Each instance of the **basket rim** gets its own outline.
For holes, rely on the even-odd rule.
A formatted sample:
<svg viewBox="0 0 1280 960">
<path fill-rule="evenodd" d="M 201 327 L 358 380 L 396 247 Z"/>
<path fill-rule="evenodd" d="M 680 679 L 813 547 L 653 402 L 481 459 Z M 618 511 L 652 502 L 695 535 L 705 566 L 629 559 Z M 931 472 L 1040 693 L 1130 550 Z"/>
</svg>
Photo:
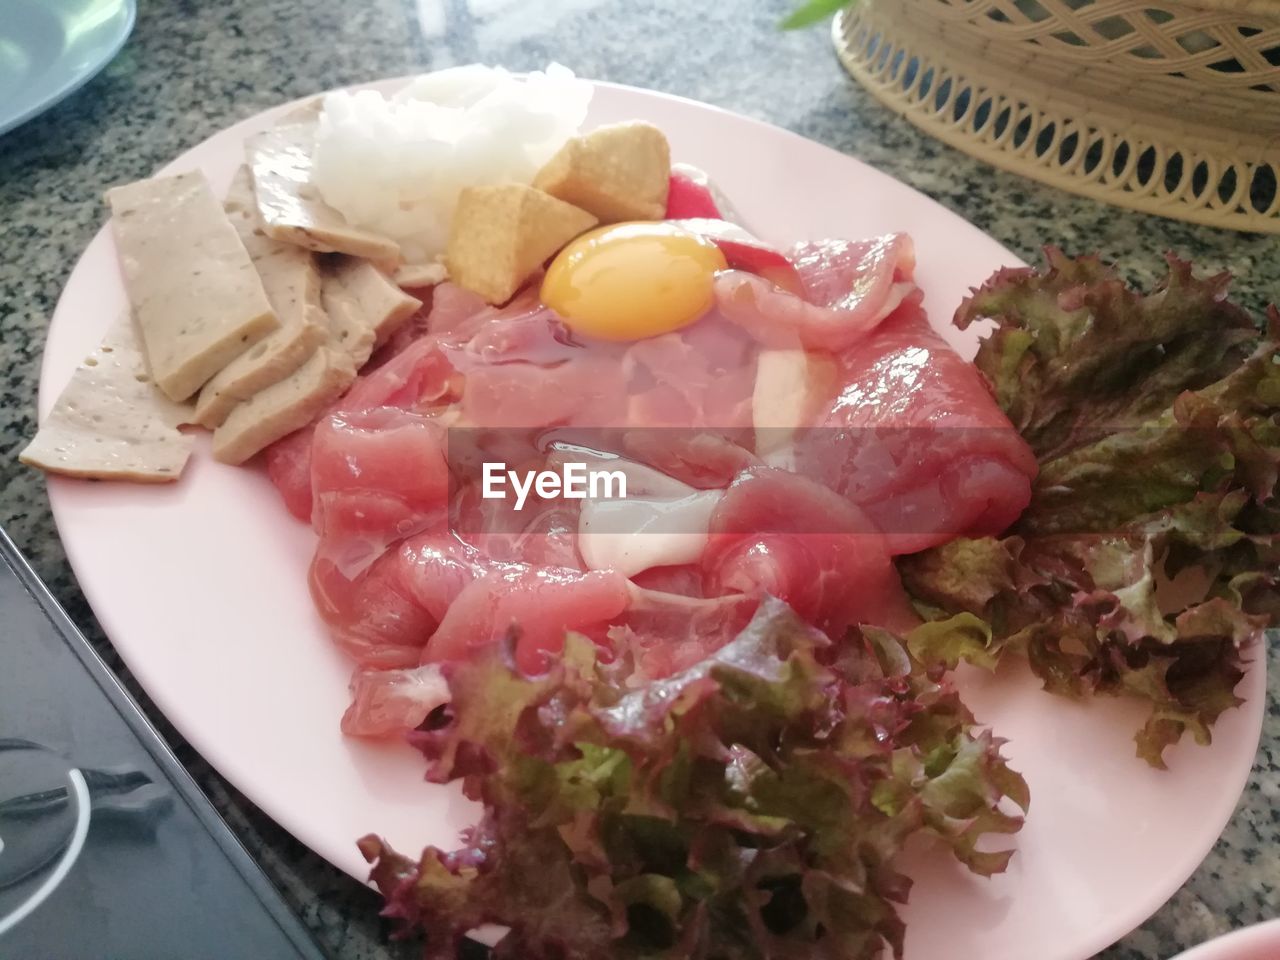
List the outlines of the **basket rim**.
<svg viewBox="0 0 1280 960">
<path fill-rule="evenodd" d="M 1195 9 L 1217 10 L 1232 13 L 1245 13 L 1268 14 L 1280 19 L 1280 0 L 1165 0 L 1173 5 Z"/>
<path fill-rule="evenodd" d="M 1214 11 L 1235 14 L 1248 14 L 1270 16 L 1280 23 L 1280 0 L 1156 0 L 1156 4 L 1160 3 L 1187 10 Z M 859 0 L 848 0 L 847 9 L 855 6 Z M 1097 4 L 1105 5 L 1111 0 L 1092 0 Z M 955 0 L 943 0 L 953 4 Z"/>
<path fill-rule="evenodd" d="M 892 21 L 898 29 L 933 40 L 937 22 L 949 18 L 941 10 L 959 11 L 967 18 L 956 22 L 951 43 L 941 45 L 950 52 L 936 55 L 953 64 L 963 63 L 975 77 L 1003 90 L 1036 86 L 1040 100 L 1086 116 L 1101 111 L 1134 123 L 1146 123 L 1154 110 L 1162 117 L 1156 127 L 1199 139 L 1239 141 L 1270 152 L 1280 146 L 1280 64 L 1251 73 L 1229 74 L 1228 84 L 1205 74 L 1202 65 L 1175 60 L 1145 61 L 1125 53 L 1085 59 L 1071 54 L 1075 48 L 1058 49 L 1020 36 L 997 36 L 971 11 L 971 0 L 860 0 L 845 7 L 839 19 L 871 17 L 878 21 Z M 1073 7 L 1096 10 L 1095 16 L 1157 4 L 1169 10 L 1192 10 L 1180 4 L 1203 2 L 1250 3 L 1256 0 L 1095 0 L 1095 7 Z M 1132 96 L 1099 93 L 1099 78 L 1133 88 Z M 1061 70 L 1087 73 L 1078 86 L 1058 83 Z M 1186 16 L 1201 23 L 1215 15 L 1196 9 Z M 983 10 L 1009 0 L 979 0 L 974 5 Z M 1268 40 L 1280 30 L 1269 26 L 1264 35 Z M 1013 63 L 1031 56 L 1034 51 L 1035 64 Z M 1280 0 L 1265 0 L 1279 11 Z M 1092 48 L 1105 54 L 1106 46 Z"/>
<path fill-rule="evenodd" d="M 1251 233 L 1280 234 L 1280 198 L 1274 197 L 1266 210 L 1258 210 L 1249 195 L 1257 167 L 1280 171 L 1280 134 L 1253 146 L 1262 152 L 1243 160 L 1240 153 L 1245 144 L 1236 137 L 1206 136 L 1203 130 L 1190 131 L 1180 124 L 1173 129 L 1145 122 L 1143 117 L 1101 108 L 1095 100 L 1078 105 L 1060 89 L 1049 90 L 1028 82 L 1022 94 L 1006 95 L 940 54 L 919 56 L 920 68 L 907 80 L 897 64 L 907 52 L 903 39 L 886 26 L 891 57 L 876 59 L 880 44 L 854 40 L 857 25 L 869 23 L 874 2 L 846 6 L 831 27 L 837 58 L 877 101 L 929 135 L 980 162 L 1095 201 L 1160 217 Z M 955 90 L 968 90 L 976 98 L 989 93 L 1004 99 L 998 108 L 1009 115 L 1003 133 L 982 120 L 973 128 L 971 113 L 955 114 Z M 1079 143 L 1099 143 L 1103 154 L 1101 166 L 1081 167 Z M 1135 180 L 1135 157 L 1153 150 L 1157 175 Z M 1166 160 L 1173 153 L 1182 158 L 1175 185 L 1169 185 Z M 1213 181 L 1208 190 L 1193 187 L 1195 170 L 1202 166 Z M 941 71 L 945 102 L 938 101 L 934 82 L 918 79 Z M 1010 132 L 1026 119 L 1032 124 L 1031 135 L 1018 140 Z M 1046 151 L 1031 146 L 1049 129 L 1055 138 Z M 1059 150 L 1071 135 L 1081 138 L 1065 158 Z M 1124 146 L 1123 169 L 1114 168 Z M 1222 184 L 1230 184 L 1231 197 L 1221 194 Z M 893 9 L 900 0 L 882 0 Z M 1170 0 L 1151 0 L 1164 6 Z M 1228 172 L 1237 179 L 1224 180 Z"/>
</svg>

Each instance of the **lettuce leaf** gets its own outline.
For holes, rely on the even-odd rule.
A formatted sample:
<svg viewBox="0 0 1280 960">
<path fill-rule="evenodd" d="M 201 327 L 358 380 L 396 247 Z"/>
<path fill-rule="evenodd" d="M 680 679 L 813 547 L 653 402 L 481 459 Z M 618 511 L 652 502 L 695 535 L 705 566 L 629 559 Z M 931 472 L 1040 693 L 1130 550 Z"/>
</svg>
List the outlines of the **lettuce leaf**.
<svg viewBox="0 0 1280 960">
<path fill-rule="evenodd" d="M 1114 426 L 1135 426 L 1161 415 L 1184 390 L 1202 388 L 1229 374 L 1247 355 L 1257 332 L 1250 316 L 1225 298 L 1230 276 L 1224 273 L 1200 280 L 1193 278 L 1191 264 L 1170 256 L 1168 277 L 1151 295 L 1128 289 L 1113 268 L 1092 257 L 1071 258 L 1049 246 L 1046 269 L 1006 269 L 997 273 L 960 306 L 954 322 L 962 330 L 978 319 L 994 318 L 1000 325 L 983 344 L 976 360 L 1003 409 L 1043 462 L 1104 437 Z"/>
<path fill-rule="evenodd" d="M 485 816 L 458 851 L 427 850 L 414 862 L 371 835 L 360 842 L 392 916 L 427 931 L 429 958 L 450 958 L 467 930 L 486 922 L 510 927 L 494 956 L 527 960 L 595 960 L 599 957 L 728 960 L 873 960 L 886 946 L 900 956 L 904 931 L 895 906 L 906 899 L 910 883 L 892 864 L 908 835 L 928 832 L 979 875 L 1004 870 L 1011 852 L 978 849 L 983 836 L 1016 832 L 1022 821 L 1002 808 L 1005 797 L 1026 811 L 1027 785 L 1000 757 L 1001 740 L 973 729 L 974 720 L 941 674 L 914 665 L 904 646 L 922 641 L 868 630 L 839 652 L 781 602 L 768 599 L 742 634 L 709 658 L 675 677 L 634 688 L 617 681 L 584 638 L 570 636 L 562 660 L 545 676 L 526 677 L 513 668 L 509 648 L 450 668 L 451 719 L 419 739 L 436 781 L 461 779 L 466 793 L 484 804 Z M 947 624 L 930 624 L 931 644 L 963 643 L 973 625 L 966 618 L 951 625 L 962 638 L 949 641 Z"/>
<path fill-rule="evenodd" d="M 963 539 L 899 561 L 904 582 L 922 611 L 933 618 L 969 614 L 990 629 L 986 636 L 971 623 L 966 643 L 921 651 L 927 661 L 950 665 L 959 658 L 987 667 L 1006 652 L 1023 652 L 1048 691 L 1065 695 L 1126 694 L 1149 701 L 1152 713 L 1136 739 L 1139 756 L 1162 768 L 1164 750 L 1187 733 L 1206 744 L 1218 715 L 1239 703 L 1233 691 L 1243 675 L 1244 651 L 1280 620 L 1274 588 L 1280 561 L 1280 515 L 1275 500 L 1280 450 L 1280 315 L 1272 308 L 1261 336 L 1247 315 L 1225 299 L 1227 275 L 1195 279 L 1188 264 L 1171 257 L 1168 278 L 1149 296 L 1128 290 L 1112 271 L 1091 258 L 1071 259 L 1050 248 L 1045 270 L 1004 270 L 966 301 L 956 318 L 961 328 L 984 316 L 1000 323 L 975 360 L 1005 410 L 1042 461 L 1031 504 L 1005 538 Z"/>
</svg>

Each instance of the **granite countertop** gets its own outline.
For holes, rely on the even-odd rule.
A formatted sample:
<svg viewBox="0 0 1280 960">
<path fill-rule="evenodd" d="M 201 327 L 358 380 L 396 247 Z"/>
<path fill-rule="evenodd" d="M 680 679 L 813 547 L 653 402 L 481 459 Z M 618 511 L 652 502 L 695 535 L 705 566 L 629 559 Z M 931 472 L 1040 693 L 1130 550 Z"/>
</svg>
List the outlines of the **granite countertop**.
<svg viewBox="0 0 1280 960">
<path fill-rule="evenodd" d="M 18 465 L 15 454 L 34 430 L 34 403 L 46 325 L 75 259 L 106 218 L 100 197 L 106 186 L 139 178 L 221 128 L 277 103 L 334 86 L 477 61 L 531 69 L 556 58 L 582 75 L 680 94 L 771 121 L 860 158 L 930 195 L 1031 261 L 1047 239 L 1073 252 L 1099 251 L 1137 281 L 1150 282 L 1161 270 L 1166 249 L 1194 259 L 1200 267 L 1235 271 L 1237 298 L 1255 312 L 1280 293 L 1280 240 L 1186 225 L 1117 210 L 994 170 L 930 139 L 873 101 L 838 66 L 825 29 L 781 36 L 774 28 L 789 0 L 720 0 L 716 2 L 589 0 L 231 0 L 142 0 L 136 31 L 120 56 L 82 91 L 48 113 L 0 139 L 0 521 L 111 664 L 119 666 L 77 587 L 60 547 L 40 476 Z M 1157 960 L 1231 929 L 1280 915 L 1280 659 L 1272 651 L 1269 710 L 1259 755 L 1246 793 L 1220 841 L 1190 881 L 1146 925 L 1100 956 L 1106 960 Z M 329 866 L 278 828 L 202 762 L 149 706 L 150 713 L 252 852 L 333 956 L 351 959 L 411 956 L 410 946 L 388 947 L 375 896 Z"/>
</svg>

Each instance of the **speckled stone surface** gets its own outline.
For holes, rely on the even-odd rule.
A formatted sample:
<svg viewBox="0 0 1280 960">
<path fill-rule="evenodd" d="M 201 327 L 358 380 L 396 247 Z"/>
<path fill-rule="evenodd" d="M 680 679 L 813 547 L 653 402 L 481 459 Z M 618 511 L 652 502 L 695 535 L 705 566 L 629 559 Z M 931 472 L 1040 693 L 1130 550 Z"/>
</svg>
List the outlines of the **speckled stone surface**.
<svg viewBox="0 0 1280 960">
<path fill-rule="evenodd" d="M 16 464 L 16 452 L 33 431 L 36 384 L 46 325 L 76 257 L 105 220 L 100 195 L 106 186 L 141 177 L 217 130 L 273 104 L 338 85 L 480 60 L 520 69 L 559 59 L 581 75 L 676 93 L 769 120 L 862 159 L 919 189 L 973 222 L 1028 260 L 1049 240 L 1075 252 L 1098 251 L 1140 282 L 1158 274 L 1165 249 L 1194 258 L 1203 268 L 1231 268 L 1238 276 L 1236 295 L 1252 310 L 1280 297 L 1280 240 L 1179 224 L 1120 211 L 996 171 L 930 139 L 874 102 L 839 68 L 824 30 L 782 36 L 773 29 L 788 0 L 645 0 L 221 0 L 141 0 L 137 29 L 121 55 L 79 94 L 0 141 L 0 520 L 95 644 L 118 666 L 76 585 L 59 544 L 40 477 Z M 1146 925 L 1100 956 L 1106 960 L 1157 960 L 1233 928 L 1280 915 L 1280 711 L 1276 708 L 1280 660 L 1272 653 L 1269 719 L 1248 789 L 1220 842 L 1190 881 Z M 250 849 L 333 956 L 353 960 L 413 956 L 413 945 L 388 946 L 374 896 L 317 858 L 262 815 L 186 747 L 151 709 L 189 766 Z"/>
</svg>

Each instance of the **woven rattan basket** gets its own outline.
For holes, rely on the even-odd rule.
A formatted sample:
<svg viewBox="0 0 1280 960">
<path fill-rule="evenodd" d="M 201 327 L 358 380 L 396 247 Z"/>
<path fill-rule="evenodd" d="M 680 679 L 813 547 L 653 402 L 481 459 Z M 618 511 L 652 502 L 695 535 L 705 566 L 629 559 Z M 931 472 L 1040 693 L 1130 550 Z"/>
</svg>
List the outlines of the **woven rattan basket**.
<svg viewBox="0 0 1280 960">
<path fill-rule="evenodd" d="M 881 101 L 939 139 L 995 165 L 1083 195 L 1167 217 L 1250 231 L 1280 233 L 1280 0 L 860 0 L 837 17 L 834 30 L 838 53 L 849 71 Z"/>
</svg>

